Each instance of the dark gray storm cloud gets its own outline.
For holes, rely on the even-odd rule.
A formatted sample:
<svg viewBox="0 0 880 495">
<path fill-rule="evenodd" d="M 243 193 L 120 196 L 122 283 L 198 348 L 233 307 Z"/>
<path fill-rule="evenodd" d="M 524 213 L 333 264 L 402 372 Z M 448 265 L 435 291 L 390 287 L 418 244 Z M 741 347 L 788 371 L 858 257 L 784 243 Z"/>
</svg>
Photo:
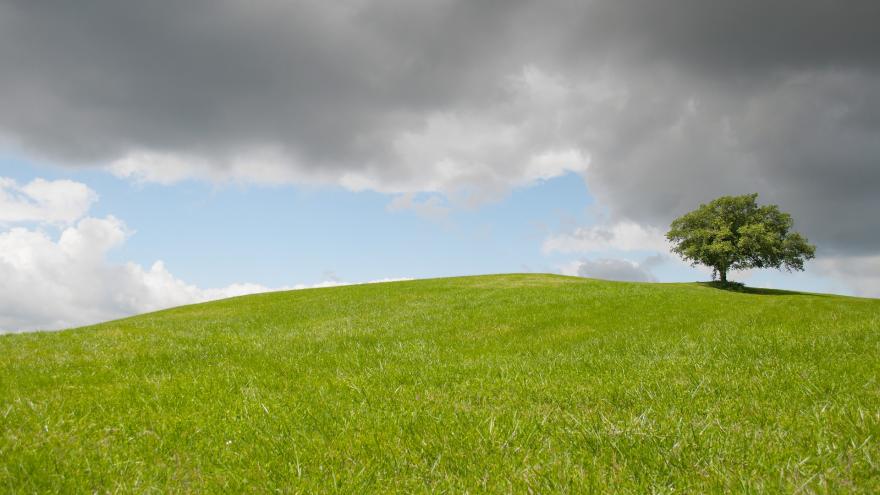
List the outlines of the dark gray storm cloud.
<svg viewBox="0 0 880 495">
<path fill-rule="evenodd" d="M 583 173 L 591 190 L 613 216 L 661 226 L 676 215 L 721 193 L 757 192 L 795 214 L 797 226 L 829 253 L 863 254 L 880 252 L 880 247 L 880 59 L 880 1 L 754 0 L 433 1 L 375 1 L 305 2 L 188 0 L 135 2 L 103 0 L 59 1 L 1 0 L 0 13 L 0 137 L 10 145 L 63 164 L 109 166 L 118 173 L 156 180 L 174 180 L 190 176 L 326 182 L 390 192 L 489 193 L 570 171 Z"/>
</svg>

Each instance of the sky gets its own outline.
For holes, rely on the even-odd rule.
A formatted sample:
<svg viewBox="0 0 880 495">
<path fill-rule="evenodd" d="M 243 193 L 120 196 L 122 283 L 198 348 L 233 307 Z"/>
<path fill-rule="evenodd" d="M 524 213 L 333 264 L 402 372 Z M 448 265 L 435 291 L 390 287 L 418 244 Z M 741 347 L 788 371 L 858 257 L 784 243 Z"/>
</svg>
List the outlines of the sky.
<svg viewBox="0 0 880 495">
<path fill-rule="evenodd" d="M 750 285 L 880 297 L 880 29 L 880 4 L 872 0 L 715 0 L 465 1 L 341 0 L 337 2 L 256 0 L 50 1 L 0 0 L 0 330 L 9 331 L 65 328 L 183 304 L 261 291 L 482 273 L 545 272 L 620 280 L 675 282 L 709 279 L 709 271 L 688 266 L 670 254 L 663 235 L 672 219 L 720 195 L 758 192 L 760 201 L 778 204 L 819 249 L 802 274 L 752 270 L 731 276 Z"/>
</svg>

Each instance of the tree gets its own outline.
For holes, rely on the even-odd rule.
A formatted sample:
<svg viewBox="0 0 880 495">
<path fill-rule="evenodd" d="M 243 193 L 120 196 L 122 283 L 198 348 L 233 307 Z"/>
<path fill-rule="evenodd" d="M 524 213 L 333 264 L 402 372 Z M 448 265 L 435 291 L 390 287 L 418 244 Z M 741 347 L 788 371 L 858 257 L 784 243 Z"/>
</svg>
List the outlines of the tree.
<svg viewBox="0 0 880 495">
<path fill-rule="evenodd" d="M 723 196 L 674 220 L 666 237 L 673 245 L 672 251 L 693 265 L 702 264 L 713 268 L 713 281 L 718 275 L 722 283 L 727 283 L 727 271 L 754 268 L 771 268 L 802 271 L 806 260 L 814 258 L 815 248 L 800 234 L 791 230 L 793 221 L 790 215 L 779 210 L 777 205 L 757 206 L 757 193 L 739 196 Z"/>
</svg>

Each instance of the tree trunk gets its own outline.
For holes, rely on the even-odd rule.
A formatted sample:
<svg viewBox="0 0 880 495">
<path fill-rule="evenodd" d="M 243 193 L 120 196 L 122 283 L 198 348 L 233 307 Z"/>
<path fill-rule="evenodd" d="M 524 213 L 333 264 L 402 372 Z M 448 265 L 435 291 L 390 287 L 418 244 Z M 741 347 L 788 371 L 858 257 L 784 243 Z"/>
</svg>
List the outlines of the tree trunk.
<svg viewBox="0 0 880 495">
<path fill-rule="evenodd" d="M 721 283 L 726 284 L 727 282 L 727 272 L 726 267 L 722 267 L 719 271 L 720 279 Z"/>
</svg>

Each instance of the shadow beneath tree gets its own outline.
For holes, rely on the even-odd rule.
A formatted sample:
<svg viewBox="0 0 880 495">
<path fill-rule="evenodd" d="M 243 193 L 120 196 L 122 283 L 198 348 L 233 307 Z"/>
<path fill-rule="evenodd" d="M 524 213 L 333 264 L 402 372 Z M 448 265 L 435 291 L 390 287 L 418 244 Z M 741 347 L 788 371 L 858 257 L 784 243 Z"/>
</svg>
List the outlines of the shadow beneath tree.
<svg viewBox="0 0 880 495">
<path fill-rule="evenodd" d="M 715 281 L 711 282 L 697 282 L 698 285 L 709 288 L 746 294 L 761 295 L 786 296 L 803 296 L 826 297 L 826 295 L 820 294 L 775 289 L 748 287 L 744 284 L 736 282 L 726 282 Z"/>
</svg>

